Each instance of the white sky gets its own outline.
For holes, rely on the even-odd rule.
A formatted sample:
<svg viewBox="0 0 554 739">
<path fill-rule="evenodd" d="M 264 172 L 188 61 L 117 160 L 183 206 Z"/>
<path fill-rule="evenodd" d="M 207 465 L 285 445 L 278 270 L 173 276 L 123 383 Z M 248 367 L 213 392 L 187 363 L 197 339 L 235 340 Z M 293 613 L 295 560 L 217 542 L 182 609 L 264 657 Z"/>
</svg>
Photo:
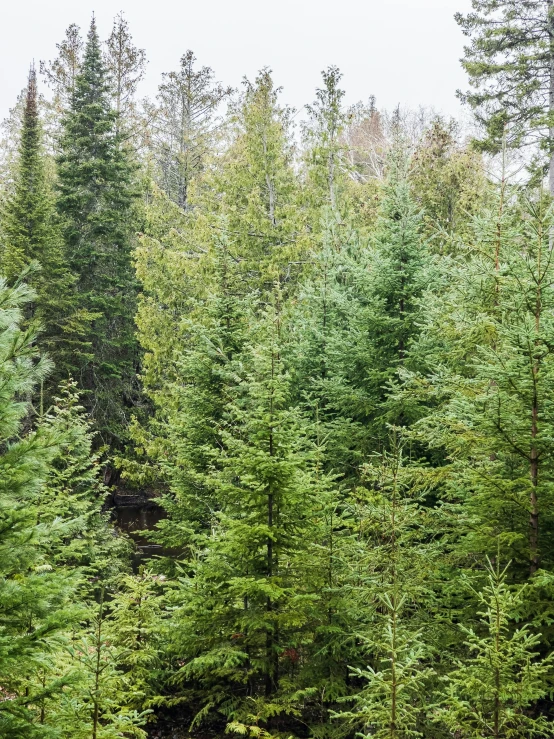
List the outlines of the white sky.
<svg viewBox="0 0 554 739">
<path fill-rule="evenodd" d="M 391 109 L 398 104 L 414 107 L 422 104 L 452 115 L 461 114 L 455 91 L 466 86 L 465 75 L 459 63 L 465 39 L 453 18 L 455 11 L 469 11 L 471 0 L 273 0 L 147 0 L 1 0 L 2 23 L 0 27 L 0 119 L 4 118 L 24 85 L 30 61 L 55 58 L 55 44 L 62 39 L 66 27 L 72 22 L 78 23 L 85 33 L 94 9 L 102 38 L 108 37 L 114 15 L 122 9 L 128 19 L 136 44 L 146 50 L 149 61 L 146 80 L 141 91 L 143 95 L 154 95 L 162 72 L 176 69 L 181 54 L 190 48 L 195 52 L 199 64 L 211 66 L 220 80 L 237 88 L 243 76 L 253 77 L 258 69 L 267 66 L 273 68 L 276 84 L 284 86 L 283 101 L 298 108 L 312 101 L 323 68 L 335 63 L 343 70 L 348 103 L 365 100 L 374 93 L 379 107 Z"/>
</svg>

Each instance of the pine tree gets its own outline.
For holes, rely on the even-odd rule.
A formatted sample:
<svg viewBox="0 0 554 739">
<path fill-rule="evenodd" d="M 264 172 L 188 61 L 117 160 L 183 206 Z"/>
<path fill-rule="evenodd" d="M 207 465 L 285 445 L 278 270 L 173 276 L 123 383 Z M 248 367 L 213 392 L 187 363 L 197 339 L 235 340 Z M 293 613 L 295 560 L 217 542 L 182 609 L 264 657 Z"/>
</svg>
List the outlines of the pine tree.
<svg viewBox="0 0 554 739">
<path fill-rule="evenodd" d="M 456 19 L 466 36 L 472 38 L 471 46 L 466 47 L 463 64 L 475 89 L 459 96 L 470 105 L 485 130 L 484 148 L 494 151 L 500 151 L 507 126 L 509 145 L 517 149 L 526 144 L 538 144 L 546 156 L 549 168 L 550 190 L 554 195 L 554 49 L 552 43 L 554 24 L 554 8 L 552 0 L 529 0 L 522 4 L 517 0 L 473 0 L 473 12 L 465 16 L 458 12 Z"/>
<path fill-rule="evenodd" d="M 122 130 L 123 138 L 128 139 L 136 136 L 138 125 L 135 98 L 138 86 L 144 77 L 146 65 L 146 55 L 145 51 L 134 46 L 128 23 L 123 14 L 119 13 L 114 20 L 111 34 L 106 43 L 105 61 L 113 104 L 116 115 L 116 135 Z"/>
<path fill-rule="evenodd" d="M 62 133 L 62 116 L 70 109 L 76 88 L 76 81 L 81 69 L 83 59 L 84 45 L 80 27 L 72 23 L 66 30 L 64 39 L 56 45 L 58 56 L 53 60 L 40 62 L 40 72 L 53 92 L 52 100 L 41 100 L 44 112 L 46 143 L 50 153 L 59 153 L 59 140 Z"/>
<path fill-rule="evenodd" d="M 81 69 L 84 46 L 79 26 L 72 24 L 66 29 L 64 40 L 55 46 L 58 50 L 58 56 L 55 60 L 47 62 L 41 60 L 40 67 L 41 74 L 45 76 L 48 83 L 54 90 L 55 96 L 55 102 L 58 113 L 69 108 L 76 89 L 76 81 Z"/>
<path fill-rule="evenodd" d="M 195 69 L 196 58 L 190 49 L 181 58 L 179 71 L 165 73 L 157 96 L 158 104 L 152 111 L 154 122 L 154 156 L 160 172 L 160 183 L 167 195 L 184 210 L 189 206 L 191 185 L 204 169 L 208 155 L 213 144 L 218 121 L 217 116 L 219 107 L 231 95 L 232 89 L 214 81 L 214 71 L 208 67 Z"/>
<path fill-rule="evenodd" d="M 69 266 L 76 276 L 76 299 L 78 307 L 90 317 L 92 324 L 88 337 L 90 351 L 75 352 L 72 370 L 81 387 L 86 391 L 85 404 L 92 413 L 103 440 L 122 442 L 129 419 L 129 409 L 136 402 L 137 392 L 136 376 L 139 358 L 134 333 L 133 318 L 136 305 L 136 287 L 131 261 L 134 189 L 133 182 L 134 167 L 116 132 L 117 115 L 110 108 L 109 87 L 94 19 L 89 32 L 82 70 L 77 78 L 71 108 L 64 119 L 59 166 L 58 211 L 63 223 L 66 256 Z"/>
</svg>

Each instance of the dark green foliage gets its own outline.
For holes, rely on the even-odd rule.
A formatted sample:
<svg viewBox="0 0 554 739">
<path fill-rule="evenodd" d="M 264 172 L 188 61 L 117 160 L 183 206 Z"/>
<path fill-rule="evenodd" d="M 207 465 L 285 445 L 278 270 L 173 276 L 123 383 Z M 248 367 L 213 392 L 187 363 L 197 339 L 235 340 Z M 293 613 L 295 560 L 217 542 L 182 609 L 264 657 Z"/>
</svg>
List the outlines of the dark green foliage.
<svg viewBox="0 0 554 739">
<path fill-rule="evenodd" d="M 23 118 L 16 176 L 12 194 L 6 201 L 1 216 L 1 256 L 2 274 L 12 282 L 25 273 L 28 283 L 36 290 L 36 298 L 26 306 L 26 316 L 30 319 L 36 318 L 42 325 L 41 342 L 56 364 L 56 371 L 50 376 L 45 397 L 50 398 L 57 381 L 67 373 L 69 355 L 81 339 L 84 325 L 74 304 L 73 290 L 75 281 L 65 261 L 60 230 L 56 221 L 53 195 L 50 190 L 46 174 L 46 166 L 38 107 L 38 97 L 35 71 L 31 69 Z"/>
<path fill-rule="evenodd" d="M 133 318 L 136 307 L 136 286 L 131 260 L 134 202 L 137 193 L 133 181 L 135 168 L 116 131 L 117 114 L 111 110 L 108 80 L 94 20 L 89 32 L 82 69 L 76 80 L 71 106 L 63 120 L 63 134 L 60 142 L 61 152 L 58 158 L 59 177 L 57 206 L 62 222 L 67 264 L 76 277 L 75 300 L 79 309 L 91 321 L 85 344 L 74 347 L 71 372 L 85 391 L 84 401 L 93 416 L 104 441 L 120 443 L 125 436 L 129 413 L 137 398 L 136 376 L 139 356 L 134 334 Z"/>
</svg>

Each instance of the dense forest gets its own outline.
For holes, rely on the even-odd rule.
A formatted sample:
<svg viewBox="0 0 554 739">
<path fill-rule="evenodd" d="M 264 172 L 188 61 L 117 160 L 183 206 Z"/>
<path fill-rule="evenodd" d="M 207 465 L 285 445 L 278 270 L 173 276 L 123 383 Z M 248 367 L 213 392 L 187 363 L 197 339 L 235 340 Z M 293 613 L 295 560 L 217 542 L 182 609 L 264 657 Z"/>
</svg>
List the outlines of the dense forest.
<svg viewBox="0 0 554 739">
<path fill-rule="evenodd" d="M 186 50 L 176 70 L 163 75 L 155 100 L 138 99 L 147 59 L 120 13 L 106 42 L 100 39 L 94 18 L 87 32 L 71 24 L 50 60 L 32 67 L 0 135 L 0 733 L 1 739 L 210 739 L 236 735 L 253 739 L 457 739 L 554 737 L 554 14 L 552 0 L 473 0 L 473 13 L 455 17 L 468 42 L 463 60 L 469 90 L 458 92 L 473 123 L 464 125 L 428 110 L 381 110 L 375 98 L 347 107 L 340 69 L 331 65 L 303 111 L 288 108 L 269 68 L 231 90 Z M 126 503 L 145 514 L 146 531 L 121 520 Z"/>
</svg>

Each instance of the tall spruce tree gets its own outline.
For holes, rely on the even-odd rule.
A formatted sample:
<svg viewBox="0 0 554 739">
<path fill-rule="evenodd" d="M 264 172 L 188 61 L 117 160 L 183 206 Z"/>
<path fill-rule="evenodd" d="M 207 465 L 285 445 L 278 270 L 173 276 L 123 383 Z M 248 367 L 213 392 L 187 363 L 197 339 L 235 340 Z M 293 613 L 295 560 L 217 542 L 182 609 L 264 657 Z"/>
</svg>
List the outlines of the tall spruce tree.
<svg viewBox="0 0 554 739">
<path fill-rule="evenodd" d="M 466 36 L 472 39 L 471 45 L 466 48 L 463 63 L 474 89 L 459 96 L 475 110 L 478 121 L 485 127 L 484 148 L 494 151 L 500 151 L 507 126 L 509 143 L 514 149 L 529 143 L 539 145 L 548 163 L 550 191 L 554 195 L 554 47 L 552 40 L 554 33 L 554 3 L 550 0 L 472 0 L 473 12 L 465 16 L 458 12 L 456 18 Z"/>
<path fill-rule="evenodd" d="M 374 423 L 375 443 L 379 446 L 387 439 L 386 423 L 405 425 L 413 421 L 414 408 L 394 402 L 391 393 L 391 387 L 400 370 L 410 363 L 410 345 L 418 334 L 418 318 L 421 314 L 420 299 L 431 275 L 428 255 L 425 242 L 422 236 L 422 214 L 414 200 L 408 178 L 409 159 L 399 134 L 389 157 L 389 170 L 375 234 L 375 254 L 372 265 L 374 294 L 377 304 L 368 317 L 371 335 L 372 366 L 369 372 L 373 385 Z"/>
<path fill-rule="evenodd" d="M 298 300 L 291 312 L 295 339 L 292 349 L 293 383 L 296 403 L 305 409 L 323 431 L 325 439 L 324 469 L 345 481 L 359 481 L 359 469 L 365 457 L 373 448 L 368 442 L 368 429 L 374 408 L 373 387 L 368 379 L 372 365 L 371 336 L 367 330 L 368 318 L 375 309 L 370 272 L 371 252 L 344 215 L 328 207 L 322 214 L 322 244 L 316 243 L 311 251 L 309 273 L 298 287 Z M 344 351 L 344 345 L 349 345 L 349 352 Z"/>
<path fill-rule="evenodd" d="M 74 278 L 65 262 L 62 238 L 56 217 L 54 199 L 49 187 L 45 171 L 45 156 L 42 144 L 41 122 L 39 117 L 36 72 L 30 69 L 19 151 L 19 156 L 13 192 L 2 209 L 0 224 L 2 241 L 1 254 L 2 274 L 13 282 L 24 272 L 28 272 L 26 279 L 36 292 L 36 299 L 26 307 L 27 318 L 40 320 L 42 327 L 41 342 L 57 365 L 48 382 L 47 393 L 51 398 L 51 388 L 67 373 L 71 353 L 81 344 L 85 325 L 73 301 Z"/>
<path fill-rule="evenodd" d="M 76 276 L 76 301 L 79 308 L 89 316 L 91 323 L 88 335 L 89 351 L 75 351 L 72 372 L 86 393 L 84 401 L 94 418 L 104 441 L 120 442 L 125 436 L 129 413 L 137 398 L 137 374 L 139 358 L 133 323 L 137 292 L 131 259 L 135 190 L 133 183 L 135 167 L 117 133 L 117 113 L 111 110 L 108 80 L 94 18 L 88 36 L 82 70 L 77 79 L 70 109 L 64 118 L 60 154 L 58 158 L 59 175 L 57 208 L 62 221 L 67 263 Z"/>
</svg>

